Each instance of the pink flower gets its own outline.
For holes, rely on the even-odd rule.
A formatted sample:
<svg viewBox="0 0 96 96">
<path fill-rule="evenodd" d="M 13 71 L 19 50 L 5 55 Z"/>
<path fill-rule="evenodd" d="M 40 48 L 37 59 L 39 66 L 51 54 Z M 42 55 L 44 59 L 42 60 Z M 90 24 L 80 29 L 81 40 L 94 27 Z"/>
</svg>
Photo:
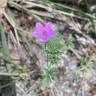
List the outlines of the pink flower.
<svg viewBox="0 0 96 96">
<path fill-rule="evenodd" d="M 52 23 L 50 22 L 48 22 L 44 25 L 38 22 L 37 22 L 35 26 L 36 30 L 37 31 L 33 32 L 33 35 L 37 38 L 38 38 L 45 43 L 47 43 L 48 42 L 50 38 L 54 37 L 56 34 L 53 30 L 52 25 Z"/>
</svg>

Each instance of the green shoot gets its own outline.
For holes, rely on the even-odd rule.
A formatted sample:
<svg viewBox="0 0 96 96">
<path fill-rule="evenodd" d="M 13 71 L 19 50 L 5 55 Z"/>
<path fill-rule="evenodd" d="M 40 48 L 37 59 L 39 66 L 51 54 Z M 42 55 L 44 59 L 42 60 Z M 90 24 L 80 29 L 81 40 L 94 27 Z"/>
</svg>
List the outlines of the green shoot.
<svg viewBox="0 0 96 96">
<path fill-rule="evenodd" d="M 69 35 L 66 41 L 65 42 L 64 46 L 63 47 L 65 48 L 62 48 L 66 51 L 74 48 L 73 39 L 72 34 L 69 34 Z"/>
<path fill-rule="evenodd" d="M 89 57 L 85 57 L 81 62 L 81 68 L 80 66 L 77 70 L 77 74 L 81 76 L 85 76 L 90 74 L 92 71 L 92 67 L 93 61 L 92 63 L 93 59 L 94 58 L 87 56 Z"/>
</svg>

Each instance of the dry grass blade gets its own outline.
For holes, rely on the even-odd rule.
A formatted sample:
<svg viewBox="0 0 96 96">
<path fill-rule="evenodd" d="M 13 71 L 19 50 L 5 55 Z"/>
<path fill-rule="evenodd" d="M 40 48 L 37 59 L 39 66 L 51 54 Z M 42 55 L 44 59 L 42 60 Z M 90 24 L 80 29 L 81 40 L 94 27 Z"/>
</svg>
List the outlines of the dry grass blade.
<svg viewBox="0 0 96 96">
<path fill-rule="evenodd" d="M 0 71 L 0 76 L 19 76 L 19 74 L 13 73 L 4 73 L 6 72 L 2 73 Z"/>
<path fill-rule="evenodd" d="M 8 1 L 9 0 L 0 0 L 0 8 L 4 8 L 6 5 Z"/>
<path fill-rule="evenodd" d="M 14 2 L 10 1 L 9 3 L 8 1 L 8 5 L 11 7 L 16 9 L 17 10 L 22 12 L 22 11 L 29 16 L 31 16 L 35 18 L 35 19 L 40 21 L 40 22 L 44 23 L 44 20 L 40 18 L 42 17 L 37 16 L 39 15 L 34 14 L 24 7 Z"/>
<path fill-rule="evenodd" d="M 11 25 L 13 27 L 16 38 L 18 44 L 20 47 L 19 39 L 17 31 L 17 28 L 15 28 L 19 25 L 17 24 L 16 24 L 14 19 L 13 18 L 11 14 L 11 16 L 5 13 L 4 14 L 4 15 L 8 21 Z"/>
<path fill-rule="evenodd" d="M 32 16 L 38 20 L 42 22 L 44 22 L 44 20 L 43 20 L 38 16 L 41 16 L 51 18 L 62 21 L 66 21 L 67 18 L 64 16 L 66 15 L 70 16 L 70 14 L 63 12 L 60 11 L 55 9 L 54 10 L 51 8 L 47 6 L 48 7 L 44 6 L 42 7 L 39 3 L 39 6 L 37 6 L 37 4 L 32 3 L 30 4 L 34 4 L 30 6 L 32 6 L 36 5 L 35 7 L 39 7 L 39 8 L 47 10 L 46 12 L 44 11 L 45 12 L 36 10 L 33 9 L 29 10 L 26 8 L 26 5 L 25 7 L 21 5 L 17 4 L 13 2 L 8 2 L 8 5 L 13 8 L 14 8 L 19 11 L 22 11 L 26 14 L 30 16 Z M 75 17 L 76 16 L 71 14 L 71 16 Z M 83 19 L 77 16 L 76 17 L 81 19 Z M 54 11 L 54 12 L 53 13 L 53 11 Z"/>
<path fill-rule="evenodd" d="M 4 13 L 6 5 L 7 5 L 8 0 L 0 0 L 0 15 L 2 15 Z"/>
</svg>

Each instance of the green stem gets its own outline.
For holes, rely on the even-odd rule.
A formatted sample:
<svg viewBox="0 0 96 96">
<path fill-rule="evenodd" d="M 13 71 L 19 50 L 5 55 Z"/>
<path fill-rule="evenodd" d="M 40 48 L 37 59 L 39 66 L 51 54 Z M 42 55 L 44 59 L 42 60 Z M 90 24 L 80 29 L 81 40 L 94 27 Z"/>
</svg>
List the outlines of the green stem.
<svg viewBox="0 0 96 96">
<path fill-rule="evenodd" d="M 45 42 L 45 49 L 47 56 L 47 67 L 48 65 L 48 57 L 47 48 L 47 44 Z"/>
</svg>

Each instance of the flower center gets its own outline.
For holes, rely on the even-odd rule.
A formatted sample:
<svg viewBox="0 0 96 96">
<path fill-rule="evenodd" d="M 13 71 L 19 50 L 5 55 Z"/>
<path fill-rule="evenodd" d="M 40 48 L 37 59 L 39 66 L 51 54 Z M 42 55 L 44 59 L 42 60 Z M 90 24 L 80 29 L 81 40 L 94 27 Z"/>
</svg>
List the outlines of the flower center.
<svg viewBox="0 0 96 96">
<path fill-rule="evenodd" d="M 42 32 L 43 37 L 44 36 L 47 36 L 48 35 L 46 31 Z"/>
</svg>

